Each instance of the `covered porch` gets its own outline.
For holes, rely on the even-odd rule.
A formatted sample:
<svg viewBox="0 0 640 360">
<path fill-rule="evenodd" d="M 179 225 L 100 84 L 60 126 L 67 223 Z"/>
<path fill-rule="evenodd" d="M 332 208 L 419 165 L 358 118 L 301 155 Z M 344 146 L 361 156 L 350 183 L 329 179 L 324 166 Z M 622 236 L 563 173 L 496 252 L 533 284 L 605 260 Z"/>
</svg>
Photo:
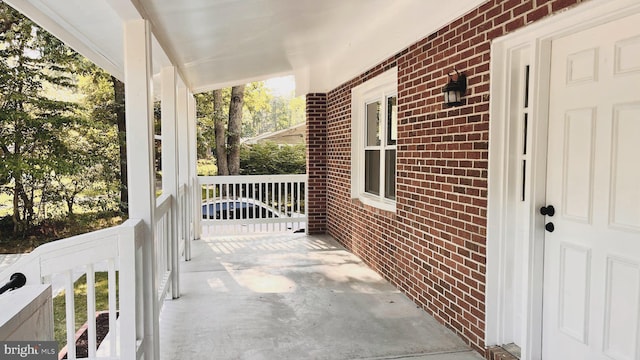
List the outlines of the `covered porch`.
<svg viewBox="0 0 640 360">
<path fill-rule="evenodd" d="M 482 358 L 458 337 L 420 309 L 403 294 L 329 236 L 309 236 L 304 234 L 279 233 L 204 237 L 192 244 L 193 258 L 181 266 L 181 298 L 164 302 L 160 320 L 160 359 L 166 359 L 394 359 L 469 360 Z"/>
<path fill-rule="evenodd" d="M 154 344 L 154 338 L 145 331 L 145 325 L 156 330 L 157 358 L 162 359 L 384 359 L 476 360 L 483 358 L 451 331 L 431 317 L 392 285 L 328 235 L 309 235 L 289 231 L 217 235 L 205 224 L 202 239 L 189 241 L 190 261 L 184 261 L 186 243 L 181 243 L 180 271 L 174 271 L 169 263 L 162 261 L 169 244 L 160 236 L 156 275 L 159 288 L 151 297 L 147 291 L 150 283 L 141 276 L 130 277 L 125 275 L 144 266 L 145 250 L 143 246 L 139 221 L 131 220 L 121 226 L 47 244 L 2 271 L 3 279 L 16 271 L 26 274 L 29 285 L 1 296 L 0 303 L 18 302 L 40 282 L 55 289 L 72 293 L 73 283 L 80 275 L 86 275 L 88 283 L 92 284 L 96 271 L 107 271 L 109 275 L 110 302 L 108 310 L 112 316 L 119 310 L 120 317 L 111 316 L 110 331 L 103 343 L 89 342 L 89 359 L 120 359 L 145 358 L 146 347 Z M 73 313 L 77 304 L 66 295 L 68 342 L 74 341 Z M 180 297 L 173 291 L 171 278 L 180 278 Z M 90 318 L 88 325 L 90 340 L 96 332 L 96 321 Z M 25 334 L 23 330 L 21 336 L 45 339 L 46 333 Z M 158 309 L 159 317 L 150 317 L 150 308 Z M 121 273 L 116 292 L 117 271 Z M 87 299 L 95 298 L 95 293 L 89 292 Z M 96 311 L 88 302 L 88 312 Z M 77 358 L 71 351 L 68 358 Z"/>
<path fill-rule="evenodd" d="M 109 312 L 119 311 L 118 321 L 111 315 L 112 340 L 99 349 L 93 339 L 97 324 L 89 320 L 89 358 L 131 359 L 232 358 L 377 358 L 473 359 L 478 357 L 463 341 L 432 318 L 329 237 L 313 237 L 308 233 L 325 232 L 327 219 L 326 129 L 307 125 L 308 145 L 304 216 L 307 234 L 210 238 L 201 225 L 203 199 L 196 167 L 196 111 L 194 93 L 280 75 L 295 74 L 298 94 L 326 93 L 374 64 L 478 5 L 480 0 L 435 4 L 428 2 L 401 1 L 390 7 L 386 1 L 294 1 L 288 2 L 250 1 L 228 8 L 216 2 L 198 1 L 181 4 L 159 1 L 120 0 L 47 2 L 38 0 L 10 0 L 10 4 L 126 84 L 126 98 L 130 220 L 120 226 L 48 244 L 0 273 L 3 282 L 16 270 L 27 274 L 27 287 L 51 283 L 53 278 L 62 276 L 67 295 L 73 292 L 74 271 L 85 271 L 90 288 L 96 268 L 105 268 L 109 274 Z M 162 105 L 162 196 L 156 198 L 153 151 L 153 102 L 159 100 Z M 73 343 L 73 297 L 67 297 L 67 343 Z M 308 118 L 325 122 L 312 107 L 324 103 L 321 96 L 308 106 Z M 225 37 L 241 28 L 238 37 Z M 86 310 L 91 315 L 96 309 L 89 305 Z M 424 14 L 430 14 L 430 21 L 424 21 Z M 95 295 L 87 294 L 88 304 Z"/>
</svg>

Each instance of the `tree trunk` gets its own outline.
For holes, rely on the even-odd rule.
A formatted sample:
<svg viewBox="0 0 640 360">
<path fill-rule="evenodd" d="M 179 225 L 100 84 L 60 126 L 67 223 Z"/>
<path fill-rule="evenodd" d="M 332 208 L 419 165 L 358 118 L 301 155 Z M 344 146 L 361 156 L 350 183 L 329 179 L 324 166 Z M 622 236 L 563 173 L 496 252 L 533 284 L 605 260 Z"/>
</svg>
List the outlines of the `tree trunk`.
<svg viewBox="0 0 640 360">
<path fill-rule="evenodd" d="M 13 211 L 12 215 L 13 227 L 13 233 L 16 234 L 18 233 L 22 220 L 21 213 L 20 215 L 19 199 L 18 188 L 19 184 L 16 180 L 16 185 L 14 186 L 13 197 Z"/>
<path fill-rule="evenodd" d="M 74 197 L 70 197 L 66 199 L 67 209 L 68 207 L 68 212 L 67 216 L 68 218 L 72 218 L 74 217 L 73 208 L 75 200 L 75 198 Z"/>
<path fill-rule="evenodd" d="M 245 85 L 233 86 L 231 93 L 231 98 L 229 110 L 228 139 L 228 159 L 229 175 L 239 175 L 240 169 L 240 141 L 244 95 Z"/>
<path fill-rule="evenodd" d="M 114 90 L 114 97 L 116 120 L 118 130 L 119 148 L 119 157 L 120 173 L 119 177 L 120 185 L 120 211 L 124 213 L 128 211 L 128 181 L 127 160 L 126 137 L 126 124 L 124 83 L 112 76 L 111 78 Z"/>
<path fill-rule="evenodd" d="M 229 170 L 227 162 L 226 139 L 226 123 L 224 115 L 223 107 L 222 90 L 213 90 L 213 109 L 215 140 L 216 147 L 217 173 L 219 175 L 229 175 Z"/>
</svg>

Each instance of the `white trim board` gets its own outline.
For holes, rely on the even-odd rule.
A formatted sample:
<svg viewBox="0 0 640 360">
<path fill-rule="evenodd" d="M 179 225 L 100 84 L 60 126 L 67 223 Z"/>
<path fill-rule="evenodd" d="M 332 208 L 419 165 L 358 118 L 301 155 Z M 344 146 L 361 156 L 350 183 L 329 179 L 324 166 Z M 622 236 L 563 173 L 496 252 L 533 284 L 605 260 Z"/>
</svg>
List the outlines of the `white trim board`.
<svg viewBox="0 0 640 360">
<path fill-rule="evenodd" d="M 515 342 L 522 348 L 522 360 L 541 359 L 542 339 L 542 306 L 544 223 L 536 211 L 544 205 L 545 197 L 548 99 L 549 95 L 549 76 L 552 40 L 576 32 L 640 12 L 640 2 L 636 0 L 593 0 L 544 19 L 494 41 L 492 45 L 490 74 L 491 82 L 488 188 L 486 319 L 485 342 L 487 346 Z M 514 159 L 520 150 L 512 119 L 514 115 L 512 85 L 519 84 L 517 71 L 512 70 L 524 63 L 530 65 L 529 100 L 529 140 L 532 150 L 528 154 L 528 175 L 525 192 L 530 201 L 520 204 L 520 211 L 513 211 L 516 204 L 514 189 L 522 181 L 517 177 L 522 174 L 516 167 Z M 520 246 L 513 246 L 515 237 L 521 241 Z M 526 234 L 517 235 L 517 230 L 527 229 Z M 523 315 L 520 319 L 513 319 L 514 312 Z M 521 295 L 514 299 L 513 291 Z"/>
</svg>

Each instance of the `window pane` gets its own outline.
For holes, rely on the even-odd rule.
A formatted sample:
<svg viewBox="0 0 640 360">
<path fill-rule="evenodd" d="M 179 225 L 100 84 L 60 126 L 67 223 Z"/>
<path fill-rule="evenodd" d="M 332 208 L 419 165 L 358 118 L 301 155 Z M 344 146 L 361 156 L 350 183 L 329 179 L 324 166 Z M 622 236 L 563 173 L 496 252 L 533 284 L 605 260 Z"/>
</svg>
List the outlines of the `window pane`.
<svg viewBox="0 0 640 360">
<path fill-rule="evenodd" d="M 377 101 L 366 105 L 366 133 L 367 135 L 366 146 L 379 146 L 381 143 L 381 129 L 380 116 L 381 102 Z"/>
<path fill-rule="evenodd" d="M 396 196 L 396 150 L 386 150 L 385 153 L 385 197 L 389 199 L 395 200 Z"/>
<path fill-rule="evenodd" d="M 397 138 L 397 96 L 387 98 L 387 107 L 388 111 L 387 116 L 387 145 L 395 145 Z"/>
<path fill-rule="evenodd" d="M 377 195 L 381 194 L 380 193 L 380 150 L 366 150 L 365 153 L 365 192 Z"/>
</svg>

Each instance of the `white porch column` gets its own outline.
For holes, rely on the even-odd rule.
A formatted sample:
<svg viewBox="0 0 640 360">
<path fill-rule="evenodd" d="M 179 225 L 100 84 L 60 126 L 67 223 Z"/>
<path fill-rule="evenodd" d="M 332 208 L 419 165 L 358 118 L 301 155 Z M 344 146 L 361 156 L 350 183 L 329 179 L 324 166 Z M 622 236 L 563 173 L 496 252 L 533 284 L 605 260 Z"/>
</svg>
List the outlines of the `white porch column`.
<svg viewBox="0 0 640 360">
<path fill-rule="evenodd" d="M 177 127 L 176 88 L 176 81 L 177 73 L 175 67 L 169 66 L 161 69 L 161 80 L 162 88 L 161 97 L 162 165 L 162 170 L 163 174 L 162 178 L 163 194 L 170 194 L 172 198 L 171 225 L 170 234 L 171 253 L 172 283 L 171 290 L 172 298 L 176 299 L 180 296 L 179 289 L 179 266 L 180 260 L 179 247 L 177 202 L 178 198 L 178 161 L 177 148 L 178 144 Z"/>
<path fill-rule="evenodd" d="M 178 86 L 177 95 L 178 131 L 178 166 L 179 168 L 178 177 L 180 185 L 186 185 L 186 208 L 180 210 L 185 212 L 188 220 L 185 225 L 187 228 L 183 229 L 185 238 L 185 260 L 188 261 L 191 259 L 191 237 L 189 228 L 192 221 L 190 216 L 191 212 L 192 196 L 188 195 L 192 193 L 192 185 L 189 173 L 189 156 L 188 125 L 188 92 L 185 86 Z"/>
<path fill-rule="evenodd" d="M 152 97 L 151 36 L 149 24 L 146 20 L 132 20 L 124 24 L 124 55 L 127 147 L 129 204 L 129 218 L 144 220 L 144 255 L 143 282 L 145 359 L 159 359 L 159 317 L 157 301 L 156 263 L 154 239 L 155 223 L 154 212 L 156 204 L 153 152 L 154 139 L 153 135 L 153 101 Z"/>
<path fill-rule="evenodd" d="M 189 156 L 189 169 L 192 176 L 192 183 L 194 184 L 193 195 L 193 210 L 192 219 L 194 228 L 193 231 L 193 239 L 195 240 L 200 239 L 201 233 L 201 208 L 202 198 L 201 191 L 198 185 L 197 170 L 197 113 L 195 97 L 189 92 L 188 99 L 189 148 L 190 149 Z"/>
</svg>

